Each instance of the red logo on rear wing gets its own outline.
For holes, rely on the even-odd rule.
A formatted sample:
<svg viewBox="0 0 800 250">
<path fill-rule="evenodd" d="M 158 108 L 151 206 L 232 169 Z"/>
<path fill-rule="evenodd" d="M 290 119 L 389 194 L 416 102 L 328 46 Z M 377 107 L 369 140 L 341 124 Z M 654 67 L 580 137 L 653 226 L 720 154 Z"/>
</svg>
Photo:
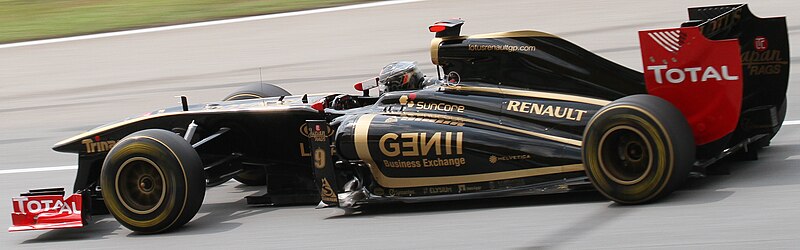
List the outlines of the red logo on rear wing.
<svg viewBox="0 0 800 250">
<path fill-rule="evenodd" d="M 640 31 L 639 35 L 643 61 L 645 81 L 648 93 L 658 96 L 669 101 L 682 112 L 693 129 L 696 144 L 700 145 L 715 141 L 734 131 L 738 122 L 741 108 L 743 79 L 739 44 L 736 39 L 722 40 L 710 40 L 703 36 L 698 26 L 658 30 Z"/>
<path fill-rule="evenodd" d="M 13 225 L 9 228 L 10 232 L 18 231 L 67 228 L 75 228 L 82 227 L 83 223 L 81 215 L 82 209 L 82 195 L 78 193 L 72 195 L 65 199 L 60 195 L 43 195 L 25 196 L 12 198 L 12 205 L 13 209 L 12 216 L 12 221 Z"/>
</svg>

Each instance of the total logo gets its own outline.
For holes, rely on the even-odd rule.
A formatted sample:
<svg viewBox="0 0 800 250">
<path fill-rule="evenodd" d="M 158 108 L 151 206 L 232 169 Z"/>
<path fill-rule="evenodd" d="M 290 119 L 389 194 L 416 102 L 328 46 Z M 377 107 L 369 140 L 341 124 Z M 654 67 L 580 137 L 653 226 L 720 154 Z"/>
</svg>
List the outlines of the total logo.
<svg viewBox="0 0 800 250">
<path fill-rule="evenodd" d="M 69 214 L 80 213 L 80 208 L 74 199 L 63 200 L 59 197 L 51 197 L 37 197 L 37 199 L 28 199 L 28 197 L 12 198 L 14 212 L 22 214 L 36 214 L 46 212 L 51 212 L 59 214 Z"/>
<path fill-rule="evenodd" d="M 684 82 L 688 79 L 691 82 L 706 82 L 710 80 L 722 81 L 723 80 L 738 80 L 739 76 L 729 74 L 728 66 L 720 66 L 718 69 L 713 66 L 703 67 L 677 68 L 670 68 L 666 65 L 654 65 L 652 66 L 647 66 L 647 70 L 654 73 L 656 83 L 663 84 L 665 80 L 670 83 L 676 84 Z"/>
</svg>

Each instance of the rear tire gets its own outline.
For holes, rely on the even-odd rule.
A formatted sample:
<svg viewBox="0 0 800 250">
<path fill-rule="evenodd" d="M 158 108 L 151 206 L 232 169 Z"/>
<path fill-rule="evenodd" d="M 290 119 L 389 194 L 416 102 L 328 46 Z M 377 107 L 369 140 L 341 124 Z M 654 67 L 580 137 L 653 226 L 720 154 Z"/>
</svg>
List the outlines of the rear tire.
<svg viewBox="0 0 800 250">
<path fill-rule="evenodd" d="M 658 97 L 650 95 L 634 95 L 619 99 L 604 107 L 590 120 L 584 132 L 582 154 L 587 175 L 593 184 L 602 194 L 618 203 L 625 204 L 639 204 L 654 201 L 670 193 L 686 180 L 695 158 L 695 148 L 692 130 L 682 113 L 670 103 Z"/>
<path fill-rule="evenodd" d="M 189 143 L 176 134 L 165 130 L 151 129 L 137 132 L 125 137 L 113 147 L 104 161 L 100 176 L 100 183 L 105 204 L 111 214 L 125 227 L 140 233 L 156 233 L 168 231 L 180 227 L 192 219 L 202 204 L 205 192 L 205 179 L 201 159 Z"/>
<path fill-rule="evenodd" d="M 252 99 L 272 97 L 285 96 L 291 95 L 289 92 L 273 84 L 261 83 L 254 83 L 245 86 L 235 91 L 223 99 L 223 101 L 228 101 Z M 248 186 L 262 186 L 267 184 L 267 175 L 265 169 L 262 167 L 255 167 L 247 168 L 243 169 L 244 170 L 232 178 Z"/>
<path fill-rule="evenodd" d="M 224 98 L 223 97 L 223 101 L 228 101 L 241 100 L 262 98 L 284 96 L 288 96 L 292 94 L 282 88 L 272 84 L 264 83 L 253 83 L 244 86 L 238 89 Z"/>
</svg>

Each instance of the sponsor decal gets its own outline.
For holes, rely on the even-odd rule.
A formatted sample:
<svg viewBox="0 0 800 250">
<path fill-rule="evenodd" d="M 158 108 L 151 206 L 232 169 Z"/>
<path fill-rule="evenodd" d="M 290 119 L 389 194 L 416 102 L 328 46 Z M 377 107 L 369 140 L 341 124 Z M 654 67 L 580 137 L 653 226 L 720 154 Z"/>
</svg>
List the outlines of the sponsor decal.
<svg viewBox="0 0 800 250">
<path fill-rule="evenodd" d="M 754 39 L 754 49 L 758 52 L 762 52 L 768 49 L 768 42 L 767 38 L 762 36 L 759 36 Z"/>
<path fill-rule="evenodd" d="M 316 125 L 314 130 L 309 133 L 308 137 L 314 139 L 314 141 L 321 142 L 326 141 L 326 140 L 328 137 L 327 131 L 321 129 L 320 126 L 321 125 Z M 327 127 L 329 126 L 324 126 Z"/>
<path fill-rule="evenodd" d="M 482 44 L 468 44 L 468 51 L 495 51 L 518 52 L 531 52 L 536 51 L 536 46 L 528 46 L 506 45 Z"/>
<path fill-rule="evenodd" d="M 394 157 L 402 155 L 407 157 L 427 155 L 433 151 L 437 156 L 444 155 L 463 154 L 462 150 L 463 132 L 437 132 L 433 133 L 423 132 L 414 132 L 410 133 L 389 133 L 385 134 L 380 138 L 379 145 L 380 150 L 385 156 Z"/>
<path fill-rule="evenodd" d="M 326 178 L 322 178 L 321 183 L 322 181 L 321 190 L 321 198 L 323 201 L 330 202 L 338 202 L 338 200 L 334 192 L 327 179 Z"/>
<path fill-rule="evenodd" d="M 427 122 L 446 125 L 457 126 L 464 126 L 466 122 L 462 121 L 457 121 L 449 119 L 436 119 L 432 118 L 416 117 L 401 117 L 400 120 L 404 121 L 423 122 Z M 388 118 L 387 121 L 389 120 Z"/>
<path fill-rule="evenodd" d="M 403 190 L 393 189 L 389 189 L 388 192 L 390 196 L 412 196 L 416 195 L 416 191 L 414 190 Z"/>
<path fill-rule="evenodd" d="M 9 232 L 31 230 L 70 228 L 78 228 L 83 227 L 82 206 L 82 195 L 78 193 L 65 198 L 61 195 L 35 195 L 18 197 L 12 198 L 12 226 L 8 228 Z"/>
<path fill-rule="evenodd" d="M 449 186 L 440 186 L 436 187 L 429 187 L 424 189 L 423 193 L 426 194 L 444 194 L 451 193 L 453 192 L 453 188 Z"/>
<path fill-rule="evenodd" d="M 670 83 L 676 84 L 681 83 L 688 79 L 691 82 L 706 82 L 710 80 L 720 81 L 725 80 L 731 81 L 732 80 L 738 80 L 739 76 L 729 74 L 728 66 L 720 66 L 720 70 L 719 70 L 713 66 L 703 67 L 675 68 L 670 68 L 666 65 L 653 65 L 651 66 L 647 66 L 647 70 L 654 72 L 655 82 L 659 84 L 663 84 L 665 80 Z"/>
<path fill-rule="evenodd" d="M 710 23 L 700 26 L 702 33 L 710 37 L 720 31 L 730 29 L 740 21 L 742 17 L 742 8 L 739 8 L 728 14 L 723 15 L 713 19 Z"/>
<path fill-rule="evenodd" d="M 462 105 L 451 104 L 445 103 L 431 103 L 420 101 L 414 101 L 417 94 L 413 93 L 408 95 L 404 95 L 399 98 L 399 103 L 409 108 L 420 110 L 428 110 L 450 112 L 456 112 L 463 113 L 466 107 Z"/>
<path fill-rule="evenodd" d="M 302 135 L 315 141 L 324 141 L 335 133 L 334 129 L 327 125 L 321 126 L 317 126 L 313 129 L 309 128 L 308 124 L 304 123 L 299 130 Z M 309 157 L 313 155 L 308 151 L 309 149 L 302 141 L 299 145 L 300 153 L 301 157 Z M 332 155 L 335 155 L 335 150 L 332 150 Z M 318 152 L 314 152 L 315 154 Z"/>
<path fill-rule="evenodd" d="M 458 185 L 458 192 L 460 193 L 469 192 L 473 192 L 482 190 L 482 187 L 477 185 L 473 185 L 461 184 L 462 185 Z"/>
<path fill-rule="evenodd" d="M 581 121 L 584 116 L 589 111 L 572 108 L 528 102 L 511 100 L 507 102 L 505 109 L 508 111 L 533 114 L 544 116 L 575 121 Z"/>
<path fill-rule="evenodd" d="M 96 153 L 109 151 L 115 145 L 117 141 L 113 140 L 101 141 L 100 137 L 95 135 L 94 139 L 88 139 L 88 138 L 81 141 L 81 143 L 85 146 L 87 154 L 88 153 Z"/>
<path fill-rule="evenodd" d="M 325 132 L 323 134 L 328 137 L 332 136 L 335 132 L 335 130 L 329 126 L 325 126 L 318 128 L 320 130 L 315 130 L 317 129 L 316 127 L 314 131 L 309 127 L 307 123 L 305 123 L 300 126 L 299 130 L 302 135 L 308 138 L 316 138 L 313 136 L 319 136 L 321 132 Z"/>
<path fill-rule="evenodd" d="M 51 213 L 72 215 L 73 214 L 80 214 L 82 208 L 76 202 L 77 199 L 70 199 L 64 200 L 63 197 L 55 195 L 48 195 L 44 196 L 36 196 L 12 198 L 13 208 L 13 213 L 26 215 L 27 214 L 38 214 L 46 212 Z"/>
<path fill-rule="evenodd" d="M 380 196 L 384 195 L 385 192 L 384 192 L 383 188 L 379 187 L 375 187 L 373 190 L 373 193 L 376 195 Z"/>
<path fill-rule="evenodd" d="M 683 45 L 685 41 L 686 37 L 680 30 L 665 30 L 663 31 L 650 32 L 646 34 L 655 41 L 659 45 L 667 51 L 672 53 L 676 53 L 680 50 Z"/>
<path fill-rule="evenodd" d="M 686 118 L 692 128 L 696 145 L 702 145 L 721 138 L 734 130 L 738 122 L 741 109 L 742 84 L 746 73 L 740 57 L 743 51 L 753 50 L 749 46 L 744 50 L 736 39 L 713 40 L 707 39 L 719 32 L 723 32 L 734 25 L 738 15 L 731 11 L 700 26 L 706 28 L 702 32 L 698 26 L 639 32 L 646 90 L 650 94 L 664 99 L 675 105 Z M 678 30 L 687 37 L 677 53 L 670 53 L 647 34 L 656 32 L 669 32 Z"/>
<path fill-rule="evenodd" d="M 755 38 L 753 43 L 754 51 L 746 51 L 742 53 L 741 58 L 744 68 L 748 70 L 751 76 L 780 74 L 784 66 L 782 65 L 788 65 L 788 61 L 783 58 L 781 50 L 769 50 L 769 43 L 767 37 L 759 36 Z"/>
<path fill-rule="evenodd" d="M 466 164 L 466 159 L 463 157 L 456 158 L 444 158 L 428 159 L 424 159 L 420 161 L 417 160 L 413 161 L 405 161 L 399 160 L 393 161 L 387 160 L 383 160 L 384 166 L 390 168 L 409 168 L 432 167 L 459 167 Z"/>
<path fill-rule="evenodd" d="M 463 132 L 414 132 L 412 133 L 388 133 L 383 135 L 379 141 L 379 148 L 382 154 L 387 157 L 416 157 L 433 155 L 437 157 L 431 159 L 411 160 L 383 160 L 384 166 L 388 168 L 410 168 L 433 167 L 458 167 L 466 165 L 466 159 L 459 156 L 463 154 L 462 146 L 463 140 Z"/>
<path fill-rule="evenodd" d="M 531 155 L 525 154 L 521 155 L 502 156 L 498 156 L 492 155 L 489 158 L 489 162 L 493 164 L 498 162 L 499 161 L 504 161 L 519 160 L 523 160 L 532 158 Z"/>
</svg>

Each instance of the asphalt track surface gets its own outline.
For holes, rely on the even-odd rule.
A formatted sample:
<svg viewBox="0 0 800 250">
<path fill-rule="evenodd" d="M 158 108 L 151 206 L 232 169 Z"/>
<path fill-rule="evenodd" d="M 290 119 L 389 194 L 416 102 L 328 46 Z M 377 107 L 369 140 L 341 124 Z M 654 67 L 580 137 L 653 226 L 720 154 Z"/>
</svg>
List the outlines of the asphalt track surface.
<svg viewBox="0 0 800 250">
<path fill-rule="evenodd" d="M 467 20 L 462 33 L 471 34 L 523 29 L 537 29 L 557 34 L 624 65 L 641 70 L 636 30 L 677 26 L 686 16 L 687 6 L 723 3 L 715 1 L 482 1 L 427 1 L 120 36 L 0 49 L 0 172 L 0 194 L 7 202 L 0 202 L 0 215 L 10 213 L 10 197 L 29 188 L 59 186 L 71 188 L 75 170 L 67 166 L 64 170 L 12 173 L 7 170 L 76 165 L 76 156 L 50 151 L 51 144 L 100 124 L 178 104 L 177 95 L 187 95 L 192 103 L 218 100 L 240 85 L 259 80 L 259 68 L 264 81 L 275 83 L 298 95 L 307 92 L 351 92 L 352 83 L 375 75 L 383 65 L 395 60 L 416 60 L 429 75 L 435 72 L 429 61 L 430 34 L 425 27 L 439 19 L 461 17 Z M 160 247 L 203 248 L 331 248 L 370 249 L 374 248 L 473 249 L 519 248 L 608 249 L 628 248 L 795 249 L 800 248 L 800 125 L 785 125 L 758 161 L 727 162 L 730 173 L 692 181 L 659 203 L 639 206 L 619 206 L 592 192 L 585 193 L 418 204 L 374 206 L 347 217 L 338 209 L 316 210 L 308 206 L 278 207 L 246 207 L 243 197 L 259 190 L 232 181 L 208 190 L 204 204 L 194 220 L 180 230 L 168 234 L 140 235 L 128 230 L 106 215 L 84 229 L 13 233 L 0 233 L 0 249 L 33 248 L 93 249 L 98 248 L 150 249 Z M 756 1 L 749 6 L 759 16 L 787 16 L 793 56 L 800 48 L 800 1 Z M 789 88 L 787 121 L 800 121 L 800 90 L 797 66 L 800 59 L 794 56 Z M 11 219 L 3 219 L 0 228 L 8 228 Z"/>
</svg>

